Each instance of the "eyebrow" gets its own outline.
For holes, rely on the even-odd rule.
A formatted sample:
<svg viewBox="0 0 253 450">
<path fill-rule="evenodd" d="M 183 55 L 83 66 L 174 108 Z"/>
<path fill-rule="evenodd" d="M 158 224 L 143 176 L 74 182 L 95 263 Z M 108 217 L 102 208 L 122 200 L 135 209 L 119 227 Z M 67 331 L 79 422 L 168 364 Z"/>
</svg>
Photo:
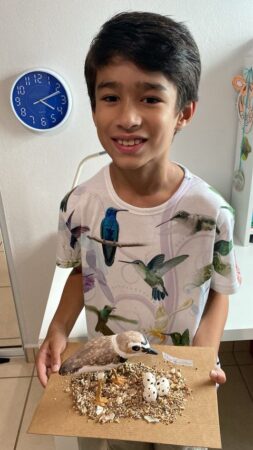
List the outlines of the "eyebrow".
<svg viewBox="0 0 253 450">
<path fill-rule="evenodd" d="M 140 81 L 136 83 L 137 87 L 142 89 L 145 93 L 145 91 L 154 90 L 161 91 L 165 91 L 167 90 L 165 86 L 159 83 L 151 82 L 144 82 Z M 122 87 L 122 83 L 114 81 L 102 81 L 97 85 L 97 90 L 101 90 L 105 88 L 117 89 L 118 88 Z"/>
</svg>

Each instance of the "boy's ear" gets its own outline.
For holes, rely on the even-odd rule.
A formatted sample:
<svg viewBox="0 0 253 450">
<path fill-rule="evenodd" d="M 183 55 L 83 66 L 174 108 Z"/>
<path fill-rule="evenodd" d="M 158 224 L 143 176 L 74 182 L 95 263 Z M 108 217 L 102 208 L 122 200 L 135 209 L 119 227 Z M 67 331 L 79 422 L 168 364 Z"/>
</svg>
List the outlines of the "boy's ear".
<svg viewBox="0 0 253 450">
<path fill-rule="evenodd" d="M 183 110 L 179 112 L 177 124 L 176 129 L 178 131 L 188 124 L 191 120 L 195 112 L 196 108 L 196 103 L 198 102 L 192 102 L 194 101 L 190 102 L 183 108 Z"/>
</svg>

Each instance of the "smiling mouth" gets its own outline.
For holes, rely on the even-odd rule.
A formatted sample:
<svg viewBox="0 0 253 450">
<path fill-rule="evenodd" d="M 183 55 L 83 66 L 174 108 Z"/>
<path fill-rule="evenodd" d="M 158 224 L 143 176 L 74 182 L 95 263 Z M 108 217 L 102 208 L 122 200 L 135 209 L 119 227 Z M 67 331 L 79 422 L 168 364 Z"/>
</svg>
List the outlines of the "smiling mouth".
<svg viewBox="0 0 253 450">
<path fill-rule="evenodd" d="M 141 148 L 143 144 L 148 140 L 144 138 L 131 138 L 127 139 L 113 138 L 113 140 L 120 151 L 127 152 L 133 150 L 131 151 L 136 151 Z"/>
<path fill-rule="evenodd" d="M 137 145 L 145 141 L 144 140 L 144 139 L 139 138 L 137 139 L 131 139 L 127 140 L 119 139 L 114 139 L 115 141 L 121 145 L 126 146 L 132 146 Z"/>
</svg>

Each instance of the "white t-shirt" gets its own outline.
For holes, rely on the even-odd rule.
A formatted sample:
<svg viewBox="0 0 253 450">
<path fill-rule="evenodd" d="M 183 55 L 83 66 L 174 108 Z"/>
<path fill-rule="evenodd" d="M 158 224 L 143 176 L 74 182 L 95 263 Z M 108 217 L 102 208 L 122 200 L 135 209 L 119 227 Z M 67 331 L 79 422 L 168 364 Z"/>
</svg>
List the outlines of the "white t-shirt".
<svg viewBox="0 0 253 450">
<path fill-rule="evenodd" d="M 119 333 L 125 330 L 136 329 L 146 334 L 151 343 L 182 344 L 190 344 L 197 329 L 211 288 L 220 293 L 231 294 L 237 290 L 239 282 L 233 247 L 233 231 L 234 219 L 233 210 L 221 196 L 205 182 L 184 168 L 185 176 L 179 188 L 167 202 L 153 208 L 142 208 L 133 206 L 120 199 L 114 189 L 110 177 L 109 166 L 106 166 L 87 182 L 81 184 L 65 196 L 61 204 L 58 238 L 57 265 L 61 267 L 74 267 L 82 264 L 84 295 L 86 309 L 88 334 L 90 338 L 103 334 Z M 108 245 L 107 241 L 117 243 L 117 246 Z"/>
</svg>

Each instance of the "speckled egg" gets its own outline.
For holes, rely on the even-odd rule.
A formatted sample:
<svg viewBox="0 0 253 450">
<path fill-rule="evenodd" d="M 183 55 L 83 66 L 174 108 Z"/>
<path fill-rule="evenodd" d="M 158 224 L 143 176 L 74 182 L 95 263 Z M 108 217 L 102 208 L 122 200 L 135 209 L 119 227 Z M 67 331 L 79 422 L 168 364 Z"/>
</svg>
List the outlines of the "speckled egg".
<svg viewBox="0 0 253 450">
<path fill-rule="evenodd" d="M 142 375 L 144 387 L 148 385 L 154 385 L 155 387 L 156 383 L 156 379 L 154 375 L 152 375 L 154 374 L 150 372 L 147 372 L 143 373 L 143 377 Z"/>
<path fill-rule="evenodd" d="M 157 390 L 155 386 L 153 385 L 146 385 L 144 390 L 143 393 L 143 397 L 145 401 L 149 402 L 156 401 L 157 397 Z"/>
<path fill-rule="evenodd" d="M 157 392 L 158 396 L 166 396 L 168 393 L 170 389 L 170 381 L 165 377 L 159 377 L 156 382 Z"/>
</svg>

